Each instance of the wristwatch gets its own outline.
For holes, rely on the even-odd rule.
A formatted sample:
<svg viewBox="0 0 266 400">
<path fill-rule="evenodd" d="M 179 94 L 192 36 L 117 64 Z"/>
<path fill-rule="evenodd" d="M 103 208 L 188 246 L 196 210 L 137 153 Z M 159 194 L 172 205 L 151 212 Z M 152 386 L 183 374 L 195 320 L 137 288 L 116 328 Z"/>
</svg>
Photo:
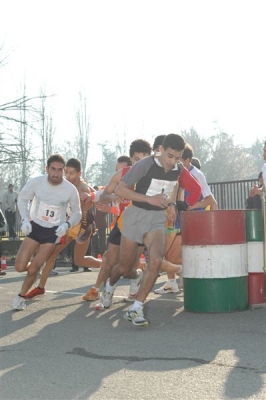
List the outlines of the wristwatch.
<svg viewBox="0 0 266 400">
<path fill-rule="evenodd" d="M 172 205 L 175 206 L 176 206 L 176 203 L 175 203 L 171 202 L 173 203 L 168 203 L 168 207 Z"/>
</svg>

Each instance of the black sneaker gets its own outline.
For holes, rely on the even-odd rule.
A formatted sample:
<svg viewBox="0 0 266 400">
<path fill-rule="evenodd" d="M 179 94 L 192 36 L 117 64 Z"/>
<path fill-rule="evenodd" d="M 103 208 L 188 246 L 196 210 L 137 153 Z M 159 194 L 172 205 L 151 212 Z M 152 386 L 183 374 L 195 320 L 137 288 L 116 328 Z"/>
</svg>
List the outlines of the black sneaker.
<svg viewBox="0 0 266 400">
<path fill-rule="evenodd" d="M 90 268 L 84 267 L 83 270 L 85 272 L 92 272 Z"/>
<path fill-rule="evenodd" d="M 77 272 L 79 269 L 79 267 L 73 266 L 72 267 L 69 271 L 70 272 Z"/>
</svg>

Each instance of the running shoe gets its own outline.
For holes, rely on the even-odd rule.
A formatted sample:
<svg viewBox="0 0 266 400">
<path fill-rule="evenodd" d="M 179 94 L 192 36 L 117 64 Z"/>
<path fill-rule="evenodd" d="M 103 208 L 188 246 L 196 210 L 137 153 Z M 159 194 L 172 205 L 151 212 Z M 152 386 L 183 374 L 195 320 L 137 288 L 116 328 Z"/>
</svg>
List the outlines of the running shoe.
<svg viewBox="0 0 266 400">
<path fill-rule="evenodd" d="M 72 268 L 68 271 L 72 273 L 73 272 L 77 272 L 79 269 L 79 267 L 73 266 L 72 267 Z"/>
<path fill-rule="evenodd" d="M 114 292 L 107 292 L 104 288 L 104 290 L 101 296 L 100 297 L 101 302 L 104 308 L 109 308 L 111 306 L 112 302 L 112 300 Z"/>
<path fill-rule="evenodd" d="M 83 300 L 88 301 L 94 301 L 99 299 L 100 297 L 99 292 L 95 287 L 91 287 L 93 288 L 90 288 L 88 292 L 82 297 Z"/>
<path fill-rule="evenodd" d="M 88 211 L 83 211 L 82 215 L 81 226 L 77 237 L 76 240 L 77 243 L 81 244 L 85 242 L 92 236 L 96 233 L 96 225 L 94 219 L 94 215 L 92 211 L 90 210 L 86 210 Z"/>
<path fill-rule="evenodd" d="M 21 311 L 25 309 L 26 307 L 26 303 L 24 298 L 18 295 L 13 301 L 12 305 L 12 309 L 14 310 Z"/>
<path fill-rule="evenodd" d="M 149 324 L 148 320 L 144 317 L 143 310 L 142 306 L 141 308 L 140 306 L 137 310 L 133 310 L 129 309 L 124 316 L 125 319 L 131 322 L 132 322 L 133 325 L 138 326 L 148 326 Z"/>
<path fill-rule="evenodd" d="M 1 270 L 0 272 L 0 276 L 2 276 L 6 275 L 6 272 Z"/>
<path fill-rule="evenodd" d="M 57 276 L 58 275 L 58 271 L 57 271 L 54 269 L 52 269 L 49 275 L 50 276 Z"/>
<path fill-rule="evenodd" d="M 30 299 L 35 297 L 39 295 L 43 295 L 45 293 L 45 289 L 43 288 L 44 289 L 37 287 L 36 287 L 29 292 L 27 294 L 26 292 L 25 299 Z"/>
<path fill-rule="evenodd" d="M 132 294 L 129 293 L 128 297 L 124 298 L 124 301 L 128 302 L 132 302 L 136 300 L 136 297 L 138 293 L 134 294 L 136 295 Z"/>
<path fill-rule="evenodd" d="M 176 282 L 174 283 L 167 281 L 163 286 L 159 288 L 154 290 L 154 293 L 157 294 L 174 293 L 178 293 L 180 291 Z"/>
<path fill-rule="evenodd" d="M 143 274 L 142 270 L 141 269 L 137 269 L 137 278 L 133 279 L 130 280 L 130 285 L 129 294 L 127 298 L 124 300 L 129 301 L 134 301 L 138 293 L 140 286 L 141 281 Z"/>
</svg>

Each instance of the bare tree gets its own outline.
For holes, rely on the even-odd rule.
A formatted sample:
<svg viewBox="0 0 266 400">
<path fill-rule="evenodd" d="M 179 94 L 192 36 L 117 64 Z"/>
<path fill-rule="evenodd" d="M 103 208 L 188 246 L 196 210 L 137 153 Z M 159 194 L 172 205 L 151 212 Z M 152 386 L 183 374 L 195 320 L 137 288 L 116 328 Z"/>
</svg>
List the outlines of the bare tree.
<svg viewBox="0 0 266 400">
<path fill-rule="evenodd" d="M 3 130 L 2 135 L 1 149 L 2 161 L 5 166 L 4 173 L 5 179 L 14 183 L 17 188 L 22 187 L 28 179 L 34 166 L 35 147 L 33 147 L 32 134 L 32 127 L 34 122 L 28 111 L 33 112 L 34 107 L 28 108 L 27 104 L 23 101 L 17 101 L 15 108 L 11 107 L 13 111 L 16 111 L 15 118 L 12 115 L 7 121 L 4 117 L 5 123 L 1 121 L 1 125 Z M 19 99 L 26 98 L 26 84 L 24 83 L 22 87 L 22 95 Z M 3 172 L 3 165 L 1 169 Z M 12 102 L 13 105 L 16 102 Z"/>
<path fill-rule="evenodd" d="M 39 125 L 38 134 L 41 140 L 41 173 L 45 174 L 46 166 L 46 161 L 49 157 L 54 151 L 54 139 L 55 129 L 53 125 L 53 120 L 51 115 L 47 115 L 47 103 L 46 105 L 47 97 L 41 87 L 40 92 L 40 107 L 38 111 L 39 117 L 39 121 L 38 119 Z"/>
<path fill-rule="evenodd" d="M 35 99 L 40 99 L 40 97 L 29 97 L 23 94 L 23 96 L 13 101 L 4 104 L 0 104 L 0 150 L 1 156 L 0 163 L 16 163 L 25 160 L 24 155 L 18 145 L 19 143 L 17 135 L 17 124 L 26 125 L 31 128 L 35 127 L 34 126 L 34 121 L 36 121 L 37 110 L 33 103 Z M 23 114 L 27 114 L 29 118 L 28 119 L 21 120 L 21 110 L 23 110 Z"/>
<path fill-rule="evenodd" d="M 19 111 L 19 118 L 20 122 L 17 124 L 18 128 L 17 135 L 18 143 L 18 147 L 22 156 L 21 158 L 20 167 L 17 175 L 20 179 L 20 187 L 23 187 L 31 174 L 31 171 L 33 166 L 30 160 L 32 157 L 32 142 L 29 138 L 29 127 L 27 123 L 27 113 L 23 102 Z M 23 88 L 23 95 L 26 96 L 26 83 L 24 83 Z M 19 187 L 18 183 L 16 187 Z"/>
<path fill-rule="evenodd" d="M 75 141 L 77 153 L 82 165 L 82 170 L 85 171 L 87 166 L 89 150 L 89 140 L 90 126 L 88 114 L 87 103 L 87 99 L 83 96 L 81 92 L 79 94 L 79 108 L 76 112 L 76 117 L 78 128 L 78 133 Z"/>
<path fill-rule="evenodd" d="M 124 132 L 123 137 L 123 143 L 121 144 L 119 139 L 119 135 L 117 133 L 116 150 L 117 154 L 123 155 L 127 155 L 128 153 L 128 149 L 126 137 L 126 132 Z"/>
</svg>

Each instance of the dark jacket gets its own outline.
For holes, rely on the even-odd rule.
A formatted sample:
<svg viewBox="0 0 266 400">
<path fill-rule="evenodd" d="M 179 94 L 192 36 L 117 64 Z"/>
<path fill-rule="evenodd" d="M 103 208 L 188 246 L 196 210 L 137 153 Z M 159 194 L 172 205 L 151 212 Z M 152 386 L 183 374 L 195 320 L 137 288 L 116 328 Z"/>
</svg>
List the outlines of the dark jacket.
<svg viewBox="0 0 266 400">
<path fill-rule="evenodd" d="M 246 200 L 246 209 L 261 209 L 262 207 L 261 197 L 260 195 L 256 195 L 252 197 L 250 195 Z"/>
</svg>

